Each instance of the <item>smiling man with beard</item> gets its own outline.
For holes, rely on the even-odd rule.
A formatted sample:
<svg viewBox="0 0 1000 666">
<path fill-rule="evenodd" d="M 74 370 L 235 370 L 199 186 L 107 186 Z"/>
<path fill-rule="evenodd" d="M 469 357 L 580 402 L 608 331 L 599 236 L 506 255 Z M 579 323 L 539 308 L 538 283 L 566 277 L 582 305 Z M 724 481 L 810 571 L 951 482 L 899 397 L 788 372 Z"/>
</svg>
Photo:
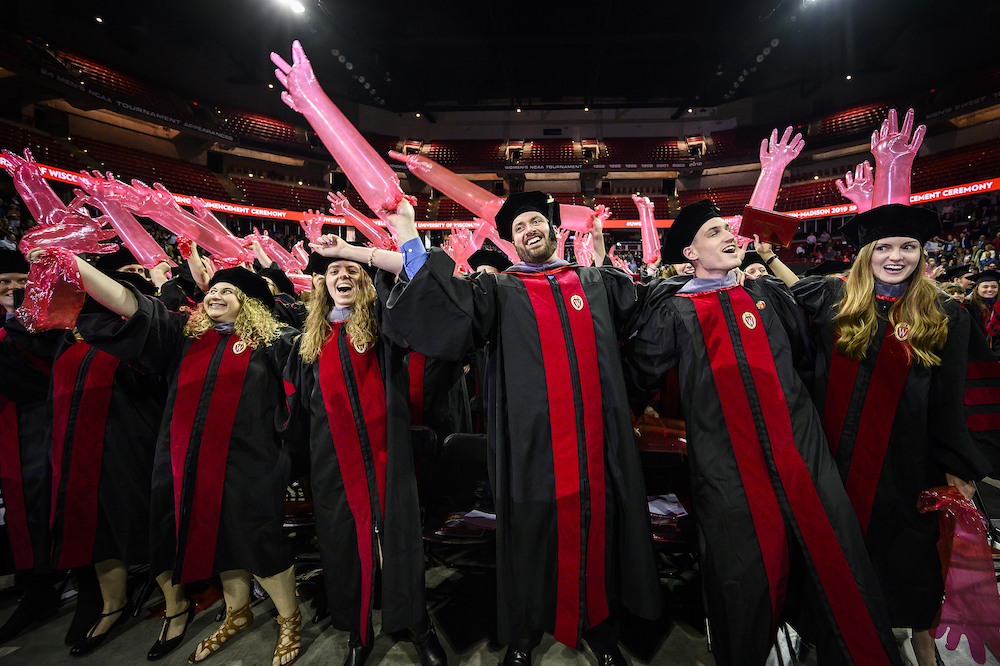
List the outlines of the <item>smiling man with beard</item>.
<svg viewBox="0 0 1000 666">
<path fill-rule="evenodd" d="M 511 194 L 495 217 L 500 237 L 513 243 L 521 261 L 502 273 L 454 277 L 454 262 L 437 248 L 426 254 L 414 226 L 412 209 L 405 201 L 390 218 L 405 260 L 405 270 L 388 300 L 386 317 L 415 350 L 432 357 L 459 361 L 485 346 L 487 358 L 489 465 L 497 515 L 498 631 L 500 642 L 508 645 L 504 666 L 529 666 L 531 652 L 547 630 L 559 641 L 577 649 L 585 639 L 603 666 L 619 666 L 626 663 L 618 647 L 617 619 L 622 606 L 642 617 L 654 618 L 659 614 L 660 590 L 653 554 L 643 479 L 634 441 L 618 347 L 631 313 L 638 305 L 638 292 L 630 276 L 614 268 L 579 267 L 556 257 L 559 205 L 550 195 L 534 192 Z M 594 238 L 602 246 L 600 226 L 595 227 Z"/>
<path fill-rule="evenodd" d="M 800 610 L 815 641 L 821 664 L 900 664 L 900 659 L 859 526 L 831 455 L 820 419 L 798 371 L 811 369 L 806 321 L 785 285 L 767 275 L 739 284 L 737 240 L 715 205 L 705 199 L 682 209 L 666 234 L 661 254 L 665 263 L 691 262 L 695 274 L 650 283 L 633 335 L 623 349 L 627 383 L 639 412 L 670 370 L 677 366 L 682 407 L 687 429 L 692 508 L 700 531 L 701 561 L 713 655 L 718 664 L 765 664 L 781 622 L 794 619 L 792 609 Z"/>
</svg>

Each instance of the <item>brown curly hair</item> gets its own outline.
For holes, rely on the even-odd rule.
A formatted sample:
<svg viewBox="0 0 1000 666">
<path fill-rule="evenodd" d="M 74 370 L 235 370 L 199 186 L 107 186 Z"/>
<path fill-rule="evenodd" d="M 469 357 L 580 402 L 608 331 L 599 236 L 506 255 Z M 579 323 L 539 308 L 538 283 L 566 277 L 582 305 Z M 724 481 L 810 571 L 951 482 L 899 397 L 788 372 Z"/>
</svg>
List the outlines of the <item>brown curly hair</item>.
<svg viewBox="0 0 1000 666">
<path fill-rule="evenodd" d="M 241 306 L 234 323 L 234 332 L 253 349 L 268 345 L 280 336 L 280 330 L 286 326 L 276 320 L 269 309 L 257 299 L 249 297 L 242 291 L 234 286 L 234 292 Z M 215 326 L 215 322 L 207 313 L 202 302 L 190 316 L 184 328 L 184 334 L 189 337 L 197 338 Z"/>
</svg>

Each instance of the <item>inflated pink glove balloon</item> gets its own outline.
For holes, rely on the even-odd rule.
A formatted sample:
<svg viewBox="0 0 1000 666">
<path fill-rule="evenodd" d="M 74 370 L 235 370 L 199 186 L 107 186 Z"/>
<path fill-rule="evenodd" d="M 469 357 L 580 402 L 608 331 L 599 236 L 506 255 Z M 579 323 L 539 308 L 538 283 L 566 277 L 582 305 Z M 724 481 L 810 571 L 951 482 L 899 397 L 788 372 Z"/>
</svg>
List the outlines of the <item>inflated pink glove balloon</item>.
<svg viewBox="0 0 1000 666">
<path fill-rule="evenodd" d="M 312 276 L 304 274 L 300 272 L 286 272 L 286 276 L 291 280 L 296 294 L 312 291 Z"/>
<path fill-rule="evenodd" d="M 23 302 L 16 312 L 17 318 L 28 331 L 33 333 L 53 329 L 70 329 L 74 327 L 85 300 L 85 295 L 76 257 L 72 250 L 55 247 L 46 250 L 44 254 L 31 265 Z"/>
<path fill-rule="evenodd" d="M 574 236 L 573 246 L 577 265 L 582 266 L 591 266 L 593 263 L 593 239 L 591 234 L 576 232 Z"/>
<path fill-rule="evenodd" d="M 940 611 L 937 624 L 929 630 L 933 637 L 940 638 L 947 634 L 946 649 L 956 650 L 963 635 L 967 638 L 971 656 L 979 664 L 986 664 L 987 649 L 996 656 L 1000 651 L 1000 606 L 992 556 L 988 541 L 986 520 L 972 502 L 953 486 L 935 488 L 921 493 L 918 506 L 921 512 L 939 510 L 940 539 L 938 545 L 945 585 L 945 601 Z"/>
<path fill-rule="evenodd" d="M 24 159 L 5 149 L 1 152 L 6 159 L 6 170 L 13 180 L 16 189 L 37 223 L 44 224 L 49 222 L 48 217 L 54 212 L 65 209 L 65 206 L 45 180 L 29 148 L 24 148 Z"/>
<path fill-rule="evenodd" d="M 897 129 L 898 117 L 895 109 L 889 110 L 889 116 L 882 124 L 880 130 L 873 132 L 871 139 L 871 151 L 876 161 L 874 180 L 873 206 L 879 206 L 891 203 L 910 204 L 912 164 L 926 131 L 926 125 L 919 125 L 910 137 L 914 119 L 914 112 L 912 108 L 907 111 L 901 131 Z"/>
<path fill-rule="evenodd" d="M 858 213 L 866 212 L 872 207 L 874 180 L 871 164 L 866 160 L 856 166 L 853 177 L 851 171 L 846 172 L 845 179 L 837 179 L 836 185 L 841 194 L 856 205 Z"/>
<path fill-rule="evenodd" d="M 558 259 L 565 260 L 565 246 L 571 232 L 571 230 L 560 227 L 560 228 L 556 230 L 557 236 L 557 245 L 556 252 Z"/>
<path fill-rule="evenodd" d="M 271 52 L 271 60 L 276 65 L 275 75 L 286 90 L 281 93 L 281 98 L 291 109 L 302 113 L 365 202 L 380 219 L 396 209 L 405 196 L 400 187 L 398 177 L 322 90 L 300 43 L 296 40 L 292 45 L 292 65 L 288 64 L 280 55 Z"/>
<path fill-rule="evenodd" d="M 252 264 L 254 259 L 252 251 L 243 247 L 240 241 L 207 207 L 202 199 L 195 197 L 191 197 L 190 202 L 195 218 L 203 231 L 202 238 L 193 237 L 193 240 L 213 254 L 220 261 L 231 262 Z M 226 252 L 214 252 L 201 241 L 209 239 L 216 245 L 222 245 L 228 248 L 236 248 Z M 154 186 L 163 187 L 158 182 Z M 164 187 L 163 191 L 169 193 Z"/>
<path fill-rule="evenodd" d="M 431 159 L 419 154 L 405 155 L 396 151 L 389 151 L 389 156 L 406 164 L 409 171 L 477 216 L 488 220 L 495 225 L 494 219 L 497 212 L 502 207 L 504 199 L 473 183 L 442 166 Z"/>
<path fill-rule="evenodd" d="M 477 248 L 473 243 L 473 235 L 467 228 L 452 228 L 452 232 L 449 238 L 449 244 L 452 251 L 450 255 L 455 262 L 457 266 L 467 272 L 472 272 L 472 267 L 468 264 L 468 259 Z"/>
<path fill-rule="evenodd" d="M 311 242 L 317 242 L 322 233 L 322 228 L 325 223 L 323 219 L 323 214 L 319 212 L 311 210 L 304 211 L 302 220 L 300 220 L 300 225 L 306 233 L 307 239 Z"/>
<path fill-rule="evenodd" d="M 654 205 L 648 197 L 640 197 L 636 194 L 632 194 L 632 199 L 638 209 L 641 227 L 641 235 L 643 251 L 643 262 L 649 265 L 660 259 L 660 246 L 659 236 L 656 229 L 654 215 Z"/>
<path fill-rule="evenodd" d="M 388 231 L 365 216 L 352 206 L 346 196 L 340 192 L 335 193 L 331 192 L 326 195 L 330 204 L 330 212 L 346 219 L 379 249 L 387 250 L 395 248 L 395 242 Z"/>
<path fill-rule="evenodd" d="M 289 265 L 295 260 L 292 254 L 273 239 L 266 233 L 260 234 L 258 227 L 253 227 L 253 233 L 244 238 L 244 245 L 250 245 L 254 240 L 258 243 L 266 256 L 279 265 L 283 271 L 288 270 Z"/>
<path fill-rule="evenodd" d="M 95 181 L 104 180 L 96 171 L 93 177 L 82 172 L 80 180 L 82 186 L 86 186 L 91 196 L 84 199 L 85 203 L 101 210 L 105 214 L 97 221 L 110 223 L 123 243 L 132 253 L 143 267 L 150 269 L 164 262 L 171 266 L 175 266 L 163 249 L 127 209 L 112 199 L 104 197 L 97 192 L 100 188 L 92 185 Z"/>
<path fill-rule="evenodd" d="M 805 143 L 800 132 L 792 136 L 793 128 L 788 126 L 779 140 L 777 129 L 772 130 L 770 137 L 762 140 L 759 153 L 761 172 L 748 205 L 765 210 L 773 210 L 775 204 L 784 170 L 801 152 Z"/>
<path fill-rule="evenodd" d="M 607 253 L 608 257 L 614 266 L 634 277 L 636 276 L 629 268 L 624 259 L 615 255 L 615 248 L 613 245 Z"/>
<path fill-rule="evenodd" d="M 304 270 L 308 263 L 308 252 L 305 250 L 303 241 L 298 241 L 293 247 L 292 254 L 294 259 L 290 267 L 285 270 L 287 271 L 300 271 Z"/>
<path fill-rule="evenodd" d="M 476 231 L 473 235 L 472 242 L 475 248 L 480 249 L 484 241 L 489 240 L 508 257 L 508 259 L 514 263 L 518 263 L 520 259 L 517 254 L 513 244 L 500 238 L 494 223 L 490 221 L 478 217 L 473 220 L 477 223 L 477 227 Z"/>
</svg>

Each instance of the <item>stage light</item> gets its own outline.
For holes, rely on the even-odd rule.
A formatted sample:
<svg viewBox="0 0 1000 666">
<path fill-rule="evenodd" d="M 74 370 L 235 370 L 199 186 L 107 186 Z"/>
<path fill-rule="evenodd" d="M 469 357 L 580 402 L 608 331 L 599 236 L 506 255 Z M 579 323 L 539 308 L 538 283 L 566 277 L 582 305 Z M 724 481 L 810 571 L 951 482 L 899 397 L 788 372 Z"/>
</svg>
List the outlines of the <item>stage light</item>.
<svg viewBox="0 0 1000 666">
<path fill-rule="evenodd" d="M 420 119 L 421 115 L 419 112 L 415 114 L 418 119 L 419 117 Z"/>
<path fill-rule="evenodd" d="M 847 82 L 848 81 L 852 80 L 852 75 L 847 75 L 846 78 Z"/>
<path fill-rule="evenodd" d="M 103 17 L 97 16 L 95 18 L 96 23 L 102 24 L 104 21 Z"/>
<path fill-rule="evenodd" d="M 348 62 L 346 63 L 345 64 L 345 68 L 349 71 L 353 70 L 353 64 L 349 62 Z"/>
<path fill-rule="evenodd" d="M 819 176 L 818 175 L 814 175 L 813 179 L 815 180 L 819 180 Z"/>
<path fill-rule="evenodd" d="M 523 112 L 522 111 L 520 107 L 518 107 L 517 109 L 516 107 L 516 112 L 519 113 Z"/>
<path fill-rule="evenodd" d="M 584 109 L 582 109 L 586 112 L 589 112 L 589 107 L 584 107 Z"/>
<path fill-rule="evenodd" d="M 273 89 L 274 87 L 275 86 L 271 83 L 269 83 L 268 86 L 269 89 Z"/>
<path fill-rule="evenodd" d="M 693 108 L 688 108 L 687 111 L 687 113 L 693 113 Z"/>
<path fill-rule="evenodd" d="M 293 0 L 289 5 L 291 10 L 295 13 L 300 14 L 305 12 L 305 7 L 302 3 L 297 1 L 298 0 Z"/>
</svg>

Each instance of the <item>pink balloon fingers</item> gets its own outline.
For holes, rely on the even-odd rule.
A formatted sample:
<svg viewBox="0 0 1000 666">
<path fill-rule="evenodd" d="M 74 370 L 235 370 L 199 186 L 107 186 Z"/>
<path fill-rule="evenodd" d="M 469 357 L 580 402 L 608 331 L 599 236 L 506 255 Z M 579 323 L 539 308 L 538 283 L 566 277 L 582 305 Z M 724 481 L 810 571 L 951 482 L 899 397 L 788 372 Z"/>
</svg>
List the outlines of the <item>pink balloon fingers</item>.
<svg viewBox="0 0 1000 666">
<path fill-rule="evenodd" d="M 245 239 L 256 240 L 260 245 L 267 257 L 279 265 L 283 271 L 290 270 L 290 266 L 295 262 L 295 257 L 266 233 L 261 234 L 258 229 L 254 227 L 253 233 Z"/>
<path fill-rule="evenodd" d="M 759 155 L 761 166 L 761 172 L 748 205 L 765 210 L 773 210 L 775 204 L 784 170 L 801 152 L 805 144 L 801 134 L 797 133 L 792 137 L 793 128 L 788 126 L 779 140 L 777 129 L 772 130 L 770 138 L 762 140 Z"/>
<path fill-rule="evenodd" d="M 907 110 L 902 129 L 897 128 L 898 121 L 896 109 L 890 109 L 888 118 L 882 123 L 881 128 L 873 133 L 871 139 L 871 151 L 875 158 L 876 164 L 874 177 L 873 206 L 879 206 L 891 203 L 900 203 L 906 205 L 910 203 L 912 165 L 926 131 L 926 125 L 920 125 L 910 136 L 914 120 L 914 109 Z"/>
<path fill-rule="evenodd" d="M 85 297 L 76 257 L 73 251 L 60 248 L 51 248 L 31 265 L 23 302 L 16 312 L 16 316 L 30 333 L 54 329 L 72 329 L 84 304 Z"/>
<path fill-rule="evenodd" d="M 37 223 L 41 225 L 49 223 L 49 216 L 58 210 L 65 210 L 65 206 L 45 180 L 39 166 L 35 161 L 30 150 L 26 148 L 23 159 L 15 154 L 7 150 L 2 151 L 5 161 L 5 169 L 12 178 L 16 189 Z"/>
<path fill-rule="evenodd" d="M 487 220 L 480 218 L 474 218 L 478 225 L 472 241 L 476 249 L 481 248 L 484 241 L 489 240 L 509 258 L 514 264 L 520 261 L 513 244 L 500 238 L 497 230 L 494 224 Z"/>
<path fill-rule="evenodd" d="M 294 260 L 290 266 L 286 271 L 302 271 L 308 265 L 308 252 L 305 250 L 303 241 L 298 241 L 293 247 L 292 253 Z"/>
<path fill-rule="evenodd" d="M 660 239 L 655 225 L 654 212 L 654 205 L 648 197 L 640 197 L 633 193 L 632 198 L 639 212 L 643 253 L 643 262 L 647 264 L 655 263 L 660 257 Z"/>
<path fill-rule="evenodd" d="M 577 264 L 581 266 L 591 266 L 593 263 L 593 239 L 591 234 L 576 232 L 574 235 L 573 246 Z"/>
<path fill-rule="evenodd" d="M 853 174 L 849 170 L 846 174 L 844 179 L 837 179 L 836 185 L 841 194 L 856 205 L 858 214 L 871 209 L 873 200 L 874 179 L 870 161 L 866 160 L 857 165 Z"/>
<path fill-rule="evenodd" d="M 330 192 L 327 196 L 330 206 L 330 211 L 335 215 L 342 216 L 354 225 L 356 229 L 360 232 L 379 249 L 390 249 L 395 247 L 394 240 L 388 231 L 362 214 L 350 204 L 346 196 L 339 192 L 335 193 Z"/>
<path fill-rule="evenodd" d="M 395 173 L 322 90 L 300 43 L 295 40 L 292 45 L 292 62 L 290 66 L 279 54 L 271 53 L 271 60 L 276 65 L 275 76 L 286 89 L 280 97 L 291 108 L 303 114 L 332 156 L 372 211 L 382 219 L 390 212 L 395 210 L 404 196 Z"/>
<path fill-rule="evenodd" d="M 92 196 L 87 198 L 87 203 L 101 210 L 104 214 L 99 220 L 107 220 L 115 230 L 118 236 L 143 267 L 150 269 L 165 261 L 169 266 L 175 266 L 163 249 L 150 235 L 132 214 L 122 206 L 112 200 L 106 200 L 99 196 Z"/>
</svg>

